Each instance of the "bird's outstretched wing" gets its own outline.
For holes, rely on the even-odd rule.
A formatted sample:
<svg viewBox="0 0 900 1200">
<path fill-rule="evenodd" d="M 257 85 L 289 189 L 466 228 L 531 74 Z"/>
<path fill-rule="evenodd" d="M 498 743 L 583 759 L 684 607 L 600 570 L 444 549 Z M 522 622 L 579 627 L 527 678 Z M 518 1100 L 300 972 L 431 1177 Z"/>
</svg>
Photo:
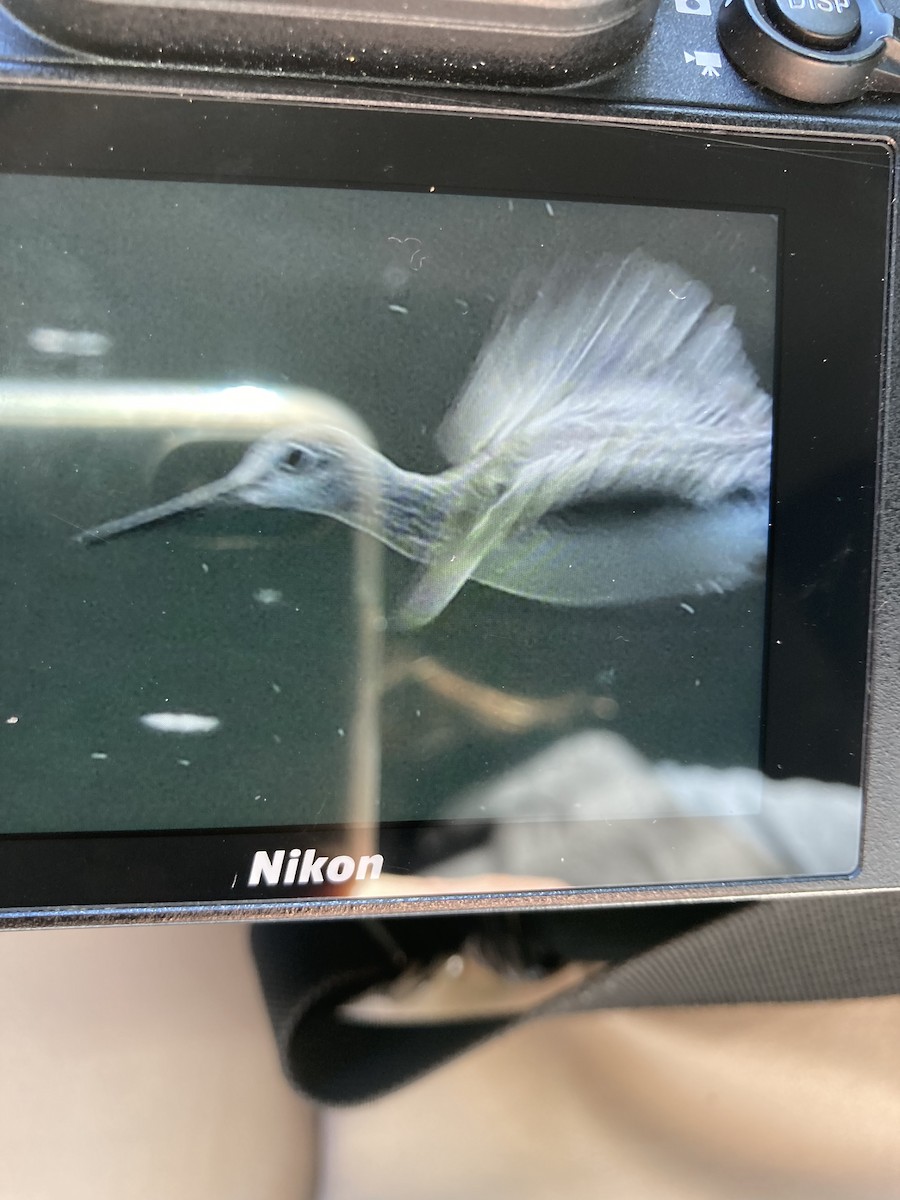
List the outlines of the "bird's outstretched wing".
<svg viewBox="0 0 900 1200">
<path fill-rule="evenodd" d="M 452 465 L 513 455 L 521 461 L 545 460 L 550 471 L 555 454 L 579 447 L 583 466 L 581 495 L 559 497 L 560 507 L 580 498 L 653 491 L 691 502 L 711 502 L 739 488 L 761 493 L 767 490 L 770 470 L 771 402 L 747 357 L 730 308 L 714 306 L 709 290 L 677 266 L 658 263 L 639 251 L 622 258 L 611 256 L 589 261 L 564 258 L 539 281 L 523 280 L 518 284 L 485 343 L 465 387 L 437 433 L 438 445 Z"/>
<path fill-rule="evenodd" d="M 595 262 L 564 258 L 540 280 L 520 279 L 483 347 L 465 388 L 438 431 L 438 445 L 466 479 L 425 570 L 397 617 L 402 624 L 421 625 L 438 615 L 468 579 L 516 530 L 535 525 L 546 513 L 586 499 L 608 500 L 644 493 L 688 504 L 711 505 L 739 491 L 764 498 L 770 485 L 771 403 L 747 357 L 730 308 L 714 306 L 709 289 L 676 266 L 658 263 L 639 251 L 623 257 L 606 256 Z"/>
</svg>

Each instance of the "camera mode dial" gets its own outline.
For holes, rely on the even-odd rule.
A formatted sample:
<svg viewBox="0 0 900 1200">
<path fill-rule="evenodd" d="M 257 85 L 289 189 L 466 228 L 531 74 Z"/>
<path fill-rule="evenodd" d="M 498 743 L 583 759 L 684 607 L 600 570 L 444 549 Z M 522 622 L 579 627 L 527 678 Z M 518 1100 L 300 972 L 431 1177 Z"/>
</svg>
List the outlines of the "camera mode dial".
<svg viewBox="0 0 900 1200">
<path fill-rule="evenodd" d="M 775 92 L 797 100 L 823 104 L 841 103 L 858 98 L 867 92 L 900 92 L 900 43 L 897 23 L 877 0 L 724 0 L 718 15 L 718 37 L 729 59 L 745 77 Z"/>
</svg>

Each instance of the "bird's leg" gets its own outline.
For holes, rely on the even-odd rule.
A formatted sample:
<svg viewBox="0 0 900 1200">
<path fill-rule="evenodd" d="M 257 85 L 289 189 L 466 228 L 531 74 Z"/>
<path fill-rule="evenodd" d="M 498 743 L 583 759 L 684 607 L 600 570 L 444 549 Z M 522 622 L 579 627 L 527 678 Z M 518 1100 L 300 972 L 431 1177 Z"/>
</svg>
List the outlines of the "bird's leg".
<svg viewBox="0 0 900 1200">
<path fill-rule="evenodd" d="M 427 624 L 441 613 L 477 569 L 483 560 L 517 529 L 534 525 L 554 506 L 560 495 L 575 494 L 584 471 L 584 457 L 579 448 L 555 456 L 552 472 L 547 472 L 541 464 L 516 464 L 516 480 L 508 483 L 495 465 L 488 464 L 470 483 L 463 496 L 446 519 L 442 537 L 434 547 L 424 572 L 391 622 L 399 629 L 411 629 Z"/>
<path fill-rule="evenodd" d="M 496 499 L 475 511 L 470 508 L 464 514 L 457 512 L 449 522 L 452 526 L 433 548 L 427 565 L 418 581 L 393 617 L 392 624 L 398 629 L 412 629 L 429 623 L 442 612 L 470 578 L 485 556 L 518 525 L 535 498 L 527 485 L 495 490 Z"/>
</svg>

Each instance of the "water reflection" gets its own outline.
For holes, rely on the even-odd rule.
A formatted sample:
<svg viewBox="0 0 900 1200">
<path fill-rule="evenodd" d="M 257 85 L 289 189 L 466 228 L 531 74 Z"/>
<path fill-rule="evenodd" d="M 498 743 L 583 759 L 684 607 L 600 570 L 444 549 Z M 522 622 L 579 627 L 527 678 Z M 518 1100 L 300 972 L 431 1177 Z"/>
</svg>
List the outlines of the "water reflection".
<svg viewBox="0 0 900 1200">
<path fill-rule="evenodd" d="M 431 655 L 395 656 L 387 665 L 384 710 L 385 751 L 423 761 L 452 752 L 474 736 L 514 741 L 537 730 L 562 732 L 536 753 L 466 788 L 444 805 L 440 819 L 458 828 L 484 827 L 488 832 L 465 850 L 437 856 L 424 878 L 383 877 L 376 890 L 382 895 L 469 891 L 502 891 L 573 886 L 605 886 L 839 873 L 854 869 L 860 832 L 861 800 L 859 787 L 806 779 L 769 779 L 756 769 L 650 760 L 622 735 L 596 724 L 617 717 L 614 699 L 575 692 L 548 697 L 511 694 L 462 675 Z"/>
<path fill-rule="evenodd" d="M 442 803 L 439 816 L 449 852 L 430 852 L 426 878 L 392 876 L 378 885 L 381 895 L 449 891 L 502 891 L 572 886 L 591 887 L 844 873 L 856 868 L 862 798 L 859 787 L 808 779 L 771 779 L 748 765 L 720 766 L 652 759 L 610 726 L 620 714 L 615 698 L 575 691 L 548 696 L 502 690 L 456 671 L 434 655 L 406 654 L 395 647 L 387 662 L 382 710 L 382 747 L 387 757 L 420 764 L 448 764 L 473 744 L 498 747 L 493 760 L 503 763 L 502 749 L 540 737 L 541 748 L 503 768 L 485 772 Z M 459 830 L 472 830 L 471 845 L 458 853 Z M 431 846 L 441 843 L 440 831 L 431 833 Z"/>
<path fill-rule="evenodd" d="M 642 884 L 770 878 L 781 875 L 825 875 L 852 871 L 856 867 L 861 817 L 861 794 L 856 786 L 805 779 L 774 780 L 746 767 L 723 768 L 650 761 L 617 733 L 596 728 L 561 737 L 539 753 L 467 791 L 448 807 L 446 818 L 463 826 L 486 822 L 488 832 L 476 845 L 438 860 L 421 877 L 383 877 L 376 890 L 381 895 L 524 890 L 558 887 L 612 887 Z"/>
<path fill-rule="evenodd" d="M 861 809 L 859 789 L 848 785 L 800 779 L 772 780 L 749 768 L 725 768 L 650 762 L 618 734 L 600 730 L 579 733 L 560 740 L 542 753 L 461 797 L 454 815 L 463 820 L 475 816 L 493 821 L 490 838 L 483 846 L 442 862 L 435 870 L 448 877 L 497 872 L 521 876 L 554 874 L 577 886 L 770 877 L 778 874 L 818 875 L 852 870 L 856 865 Z"/>
</svg>

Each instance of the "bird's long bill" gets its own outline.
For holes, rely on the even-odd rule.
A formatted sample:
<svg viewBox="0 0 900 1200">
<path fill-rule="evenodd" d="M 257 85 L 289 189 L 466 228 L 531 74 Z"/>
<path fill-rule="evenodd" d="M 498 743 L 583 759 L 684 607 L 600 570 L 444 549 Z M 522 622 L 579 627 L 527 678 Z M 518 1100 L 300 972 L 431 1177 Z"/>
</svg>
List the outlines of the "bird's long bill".
<svg viewBox="0 0 900 1200">
<path fill-rule="evenodd" d="M 91 529 L 83 530 L 76 539 L 80 543 L 89 545 L 103 542 L 138 528 L 159 523 L 192 511 L 197 511 L 232 497 L 235 490 L 235 482 L 230 475 L 129 515 L 111 520 Z"/>
</svg>

